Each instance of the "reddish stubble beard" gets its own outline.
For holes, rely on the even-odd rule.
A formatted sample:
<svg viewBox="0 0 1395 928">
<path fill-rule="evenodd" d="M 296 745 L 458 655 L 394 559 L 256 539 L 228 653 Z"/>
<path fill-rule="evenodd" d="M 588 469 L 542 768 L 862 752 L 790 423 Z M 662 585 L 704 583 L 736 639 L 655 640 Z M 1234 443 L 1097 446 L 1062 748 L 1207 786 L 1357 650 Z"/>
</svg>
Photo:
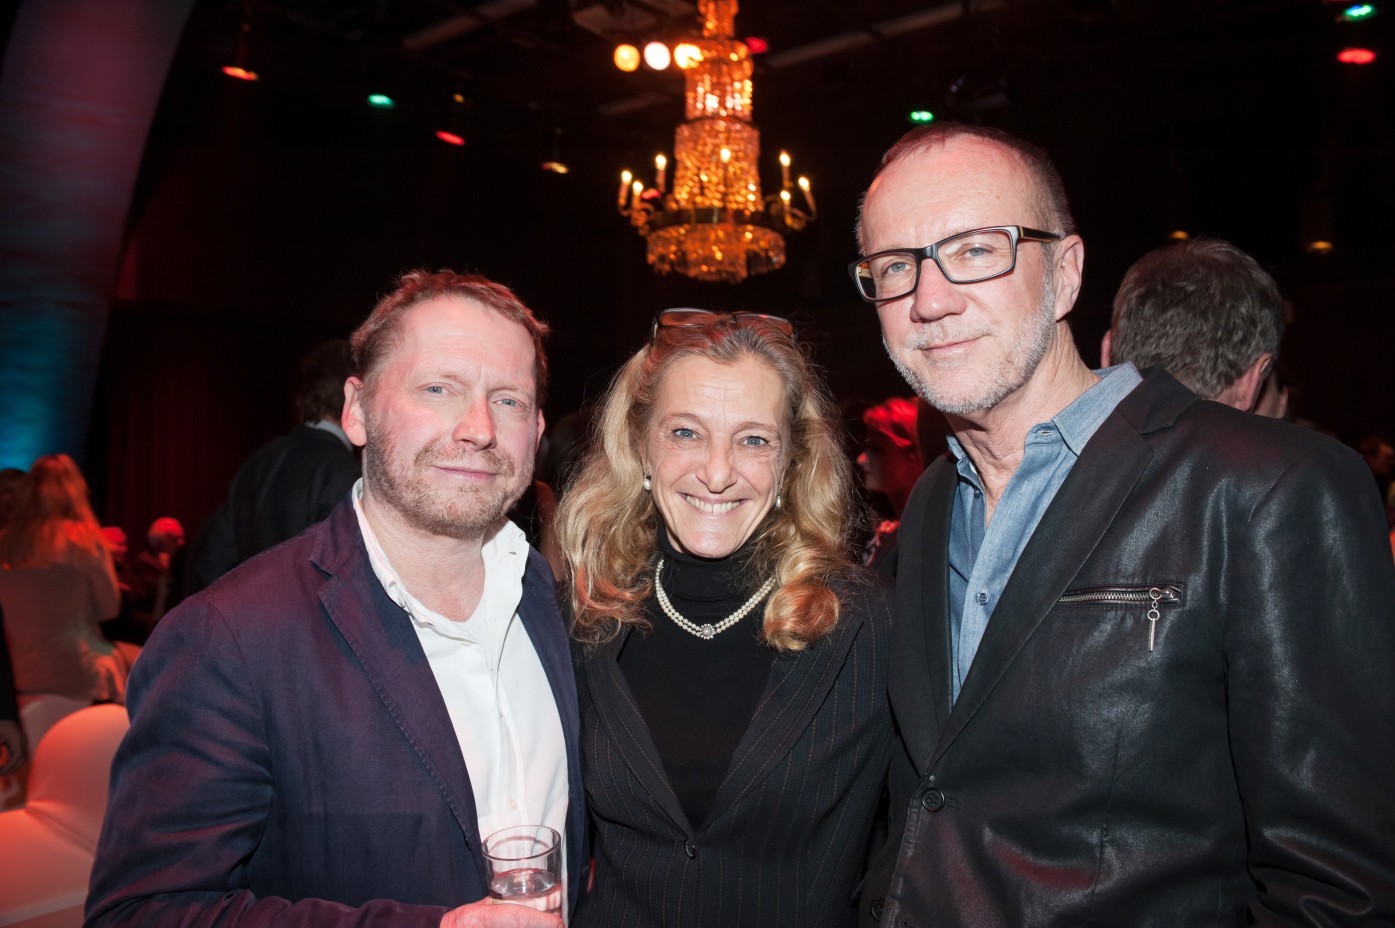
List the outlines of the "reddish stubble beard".
<svg viewBox="0 0 1395 928">
<path fill-rule="evenodd" d="M 460 452 L 449 441 L 437 440 L 418 451 L 409 462 L 395 440 L 370 417 L 365 424 L 367 439 L 364 454 L 365 481 L 375 496 L 413 527 L 430 534 L 458 539 L 479 538 L 508 512 L 522 495 L 531 479 L 531 467 L 524 473 L 512 459 L 493 448 Z M 481 486 L 462 481 L 455 488 L 447 489 L 429 482 L 425 476 L 432 467 L 441 464 L 454 464 L 489 470 L 498 476 Z"/>
</svg>

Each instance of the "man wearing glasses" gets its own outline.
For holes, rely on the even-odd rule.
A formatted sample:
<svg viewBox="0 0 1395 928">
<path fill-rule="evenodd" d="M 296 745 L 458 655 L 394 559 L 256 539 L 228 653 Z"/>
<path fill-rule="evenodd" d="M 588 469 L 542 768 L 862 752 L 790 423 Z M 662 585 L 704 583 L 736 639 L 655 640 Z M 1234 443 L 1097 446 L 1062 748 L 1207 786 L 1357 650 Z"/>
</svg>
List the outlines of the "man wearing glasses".
<svg viewBox="0 0 1395 928">
<path fill-rule="evenodd" d="M 932 463 L 909 501 L 903 523 L 890 689 L 901 741 L 893 757 L 891 839 L 872 865 L 860 906 L 863 925 L 930 926 L 1391 924 L 1395 917 L 1395 808 L 1388 789 L 1395 762 L 1395 575 L 1377 502 L 1359 457 L 1317 434 L 1202 401 L 1160 369 L 1141 374 L 1129 364 L 1094 373 L 1082 362 L 1065 321 L 1081 286 L 1084 255 L 1059 176 L 1041 151 L 994 130 L 944 124 L 913 131 L 889 151 L 865 198 L 858 235 L 865 256 L 850 267 L 861 297 L 876 306 L 889 355 L 916 392 L 950 417 L 952 458 Z"/>
</svg>

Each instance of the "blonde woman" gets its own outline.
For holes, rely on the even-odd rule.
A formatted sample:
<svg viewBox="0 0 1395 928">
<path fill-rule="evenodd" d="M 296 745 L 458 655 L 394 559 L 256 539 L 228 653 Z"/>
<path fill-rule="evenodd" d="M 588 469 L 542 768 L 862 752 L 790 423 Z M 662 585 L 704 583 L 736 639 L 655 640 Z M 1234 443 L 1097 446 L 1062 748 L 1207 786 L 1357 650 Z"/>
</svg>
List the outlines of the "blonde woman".
<svg viewBox="0 0 1395 928">
<path fill-rule="evenodd" d="M 82 701 L 123 701 L 126 667 L 112 644 L 103 637 L 98 624 L 118 614 L 119 592 L 112 559 L 89 503 L 87 484 L 75 463 L 67 455 L 55 454 L 37 458 L 25 479 L 14 516 L 0 535 L 0 603 L 14 671 L 15 687 L 20 699 L 48 693 Z"/>
<path fill-rule="evenodd" d="M 774 317 L 670 309 L 655 321 L 651 342 L 624 366 L 603 405 L 592 446 L 559 510 L 559 533 L 568 568 L 582 717 L 583 772 L 596 838 L 594 890 L 578 912 L 579 926 L 844 926 L 855 922 L 853 902 L 890 751 L 891 724 L 885 697 L 889 614 L 884 591 L 852 558 L 849 542 L 854 495 L 832 405 L 797 344 L 788 321 Z"/>
</svg>

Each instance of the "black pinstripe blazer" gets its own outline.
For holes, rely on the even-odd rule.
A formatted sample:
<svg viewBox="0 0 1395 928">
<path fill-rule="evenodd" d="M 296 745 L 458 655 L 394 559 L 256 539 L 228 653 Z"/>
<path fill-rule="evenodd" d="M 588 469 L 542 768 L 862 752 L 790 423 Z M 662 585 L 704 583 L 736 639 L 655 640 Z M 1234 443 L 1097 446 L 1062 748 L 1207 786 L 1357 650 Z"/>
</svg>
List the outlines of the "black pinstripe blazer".
<svg viewBox="0 0 1395 928">
<path fill-rule="evenodd" d="M 595 833 L 595 889 L 578 910 L 577 928 L 815 928 L 854 924 L 853 893 L 860 883 L 870 828 L 885 779 L 892 733 L 885 687 L 891 614 L 889 589 L 868 573 L 866 581 L 842 591 L 843 614 L 835 631 L 802 653 L 776 655 L 766 689 L 720 787 L 707 822 L 699 828 L 690 823 L 667 780 L 654 741 L 617 663 L 624 635 L 577 664 L 581 706 L 583 772 Z"/>
</svg>

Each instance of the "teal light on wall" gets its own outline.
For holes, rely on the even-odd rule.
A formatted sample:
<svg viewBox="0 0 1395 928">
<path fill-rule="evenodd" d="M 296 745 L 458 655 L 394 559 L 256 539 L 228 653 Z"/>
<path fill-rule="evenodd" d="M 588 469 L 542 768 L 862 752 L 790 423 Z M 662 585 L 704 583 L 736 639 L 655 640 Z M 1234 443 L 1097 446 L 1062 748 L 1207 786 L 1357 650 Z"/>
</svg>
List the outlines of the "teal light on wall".
<svg viewBox="0 0 1395 928">
<path fill-rule="evenodd" d="M 0 467 L 27 467 L 42 453 L 65 452 L 82 462 L 110 301 L 131 196 L 159 96 L 192 0 L 25 0 L 15 17 L 0 78 Z"/>
</svg>

